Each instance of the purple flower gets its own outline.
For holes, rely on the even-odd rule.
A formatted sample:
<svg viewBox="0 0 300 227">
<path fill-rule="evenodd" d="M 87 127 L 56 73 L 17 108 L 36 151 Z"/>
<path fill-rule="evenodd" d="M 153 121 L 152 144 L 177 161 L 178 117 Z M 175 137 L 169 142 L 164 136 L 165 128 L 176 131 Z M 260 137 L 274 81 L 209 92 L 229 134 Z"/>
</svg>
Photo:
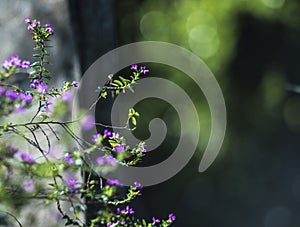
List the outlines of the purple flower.
<svg viewBox="0 0 300 227">
<path fill-rule="evenodd" d="M 63 101 L 67 103 L 70 103 L 71 102 L 73 97 L 71 92 L 69 91 L 65 91 L 61 96 Z"/>
<path fill-rule="evenodd" d="M 104 131 L 104 135 L 108 137 L 109 137 L 113 134 L 111 132 L 106 129 Z"/>
<path fill-rule="evenodd" d="M 143 146 L 141 146 L 140 149 L 141 152 L 143 153 L 147 152 L 146 148 Z"/>
<path fill-rule="evenodd" d="M 29 31 L 34 29 L 35 25 L 34 27 L 32 23 L 28 25 L 27 30 L 29 30 Z"/>
<path fill-rule="evenodd" d="M 147 74 L 149 72 L 149 68 L 148 70 L 145 66 L 141 66 L 140 69 L 143 74 Z"/>
<path fill-rule="evenodd" d="M 126 206 L 125 210 L 122 211 L 124 212 L 120 211 L 123 213 L 128 212 L 130 214 L 134 214 L 135 212 L 133 209 L 128 206 Z"/>
<path fill-rule="evenodd" d="M 93 137 L 93 141 L 96 142 L 97 142 L 98 138 L 102 135 L 98 134 L 94 134 Z"/>
<path fill-rule="evenodd" d="M 66 153 L 64 157 L 64 160 L 69 164 L 70 164 L 74 163 L 74 159 L 68 154 L 70 153 Z"/>
<path fill-rule="evenodd" d="M 28 60 L 24 60 L 22 63 L 21 68 L 27 69 L 30 68 L 30 62 Z"/>
<path fill-rule="evenodd" d="M 155 223 L 160 223 L 160 220 L 155 218 L 156 217 L 152 217 L 152 221 Z"/>
<path fill-rule="evenodd" d="M 130 214 L 134 214 L 135 212 L 133 209 L 128 206 L 126 206 L 125 209 L 121 210 L 120 208 L 117 208 L 117 214 L 124 214 L 129 213 Z"/>
<path fill-rule="evenodd" d="M 136 181 L 135 183 L 134 181 L 134 185 L 137 189 L 141 189 L 142 187 L 141 183 Z"/>
<path fill-rule="evenodd" d="M 9 90 L 7 91 L 6 92 L 6 97 L 7 97 L 11 100 L 16 100 L 18 98 L 18 94 L 16 92 Z"/>
<path fill-rule="evenodd" d="M 72 84 L 73 87 L 78 87 L 79 83 L 75 81 L 73 81 Z"/>
<path fill-rule="evenodd" d="M 170 213 L 169 216 L 168 216 L 171 221 L 175 221 L 176 220 L 176 216 L 172 213 Z"/>
<path fill-rule="evenodd" d="M 133 64 L 131 67 L 131 70 L 137 70 L 138 66 L 137 64 Z"/>
<path fill-rule="evenodd" d="M 20 156 L 22 160 L 28 163 L 35 163 L 35 160 L 28 154 L 24 153 L 20 153 Z"/>
<path fill-rule="evenodd" d="M 0 86 L 0 95 L 4 94 L 5 93 L 5 89 L 4 88 Z"/>
<path fill-rule="evenodd" d="M 108 185 L 113 186 L 123 186 L 117 179 L 113 180 L 108 179 L 106 182 Z"/>
<path fill-rule="evenodd" d="M 74 192 L 76 189 L 77 179 L 73 177 L 69 177 L 71 178 L 68 178 L 66 182 L 66 186 L 67 186 L 70 192 Z"/>
<path fill-rule="evenodd" d="M 35 88 L 37 87 L 35 86 L 40 84 L 40 80 L 38 79 L 34 79 L 32 83 L 30 84 L 30 88 L 34 89 Z"/>
<path fill-rule="evenodd" d="M 40 21 L 34 21 L 30 23 L 29 24 L 27 28 L 27 30 L 32 30 L 38 25 L 40 25 Z"/>
<path fill-rule="evenodd" d="M 85 131 L 89 130 L 94 127 L 95 123 L 95 119 L 94 116 L 90 115 L 88 115 L 81 121 L 81 125 L 84 131 L 85 129 Z"/>
<path fill-rule="evenodd" d="M 116 212 L 117 214 L 121 214 L 121 209 L 119 208 L 117 208 Z"/>
<path fill-rule="evenodd" d="M 25 191 L 28 192 L 32 192 L 34 189 L 35 188 L 34 183 L 32 180 L 26 180 L 28 181 L 24 181 L 23 186 Z"/>
<path fill-rule="evenodd" d="M 108 165 L 115 166 L 117 165 L 117 161 L 112 155 L 109 155 L 105 156 L 100 156 L 96 159 L 96 163 L 99 165 Z"/>
<path fill-rule="evenodd" d="M 12 55 L 10 58 L 10 62 L 14 65 L 18 67 L 21 67 L 22 66 L 21 61 L 18 55 Z"/>
<path fill-rule="evenodd" d="M 37 93 L 38 92 L 42 94 L 45 94 L 47 92 L 48 88 L 46 84 L 42 82 L 36 86 Z"/>
<path fill-rule="evenodd" d="M 113 132 L 111 136 L 108 138 L 112 139 L 116 139 L 114 138 L 118 139 L 120 136 L 119 137 L 119 133 L 118 133 Z"/>
<path fill-rule="evenodd" d="M 124 145 L 116 145 L 116 147 L 115 145 L 113 149 L 117 152 L 121 152 L 125 150 L 126 146 Z"/>
<path fill-rule="evenodd" d="M 27 16 L 24 21 L 24 23 L 29 23 L 31 20 L 32 19 L 28 16 Z"/>
<path fill-rule="evenodd" d="M 4 60 L 2 66 L 3 68 L 8 69 L 12 67 L 13 66 L 12 62 L 8 60 Z"/>
<path fill-rule="evenodd" d="M 20 93 L 19 95 L 20 99 L 28 103 L 31 103 L 33 100 L 33 96 L 32 96 L 28 94 Z"/>
<path fill-rule="evenodd" d="M 52 28 L 50 24 L 45 24 L 46 30 L 49 34 L 53 34 L 54 32 L 54 28 Z"/>
</svg>

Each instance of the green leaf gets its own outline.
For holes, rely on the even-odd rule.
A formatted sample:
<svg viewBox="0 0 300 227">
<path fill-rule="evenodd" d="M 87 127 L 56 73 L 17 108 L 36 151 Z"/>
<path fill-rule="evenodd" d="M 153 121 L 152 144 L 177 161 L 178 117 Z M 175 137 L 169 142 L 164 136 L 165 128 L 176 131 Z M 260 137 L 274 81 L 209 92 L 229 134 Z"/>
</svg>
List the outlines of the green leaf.
<svg viewBox="0 0 300 227">
<path fill-rule="evenodd" d="M 118 80 L 114 80 L 114 84 L 115 83 L 120 86 L 123 86 L 123 83 L 122 82 Z"/>
<path fill-rule="evenodd" d="M 101 97 L 106 98 L 107 96 L 107 92 L 106 91 L 101 93 Z"/>
<path fill-rule="evenodd" d="M 133 117 L 131 119 L 133 125 L 136 126 L 136 122 L 137 124 L 136 120 L 136 119 L 137 118 Z"/>
<path fill-rule="evenodd" d="M 41 66 L 41 63 L 38 61 L 33 63 L 32 62 L 31 67 L 33 67 Z"/>
</svg>

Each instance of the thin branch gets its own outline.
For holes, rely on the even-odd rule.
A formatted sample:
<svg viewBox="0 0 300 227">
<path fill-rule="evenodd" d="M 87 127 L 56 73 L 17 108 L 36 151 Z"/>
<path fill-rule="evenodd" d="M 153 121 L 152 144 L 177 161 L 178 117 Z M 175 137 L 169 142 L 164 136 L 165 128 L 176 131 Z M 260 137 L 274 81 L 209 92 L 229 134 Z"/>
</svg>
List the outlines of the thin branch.
<svg viewBox="0 0 300 227">
<path fill-rule="evenodd" d="M 16 216 L 15 216 L 9 212 L 0 210 L 0 212 L 2 212 L 11 217 L 17 222 L 20 227 L 24 227 L 23 226 L 19 220 L 18 220 Z"/>
</svg>

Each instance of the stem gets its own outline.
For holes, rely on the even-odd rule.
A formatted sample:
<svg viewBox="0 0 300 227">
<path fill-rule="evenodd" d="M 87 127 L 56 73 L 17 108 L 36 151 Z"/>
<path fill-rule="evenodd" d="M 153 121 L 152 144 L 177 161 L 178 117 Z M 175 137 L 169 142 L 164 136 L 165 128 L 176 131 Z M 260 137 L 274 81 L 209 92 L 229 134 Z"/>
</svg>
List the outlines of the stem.
<svg viewBox="0 0 300 227">
<path fill-rule="evenodd" d="M 2 212 L 9 216 L 10 216 L 17 222 L 20 227 L 24 227 L 23 226 L 19 220 L 18 220 L 16 216 L 15 216 L 9 212 L 5 211 L 1 211 L 0 209 L 0 212 Z"/>
</svg>

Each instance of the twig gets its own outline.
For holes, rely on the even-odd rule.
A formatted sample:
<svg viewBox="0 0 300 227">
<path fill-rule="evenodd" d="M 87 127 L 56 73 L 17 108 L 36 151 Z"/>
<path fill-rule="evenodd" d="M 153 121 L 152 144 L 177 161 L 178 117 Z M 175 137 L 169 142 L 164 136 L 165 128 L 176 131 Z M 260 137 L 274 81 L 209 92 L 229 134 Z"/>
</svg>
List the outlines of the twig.
<svg viewBox="0 0 300 227">
<path fill-rule="evenodd" d="M 0 210 L 0 212 L 2 212 L 9 216 L 10 216 L 17 222 L 20 227 L 24 227 L 23 226 L 19 220 L 18 220 L 16 216 L 15 216 L 9 212 Z"/>
</svg>

